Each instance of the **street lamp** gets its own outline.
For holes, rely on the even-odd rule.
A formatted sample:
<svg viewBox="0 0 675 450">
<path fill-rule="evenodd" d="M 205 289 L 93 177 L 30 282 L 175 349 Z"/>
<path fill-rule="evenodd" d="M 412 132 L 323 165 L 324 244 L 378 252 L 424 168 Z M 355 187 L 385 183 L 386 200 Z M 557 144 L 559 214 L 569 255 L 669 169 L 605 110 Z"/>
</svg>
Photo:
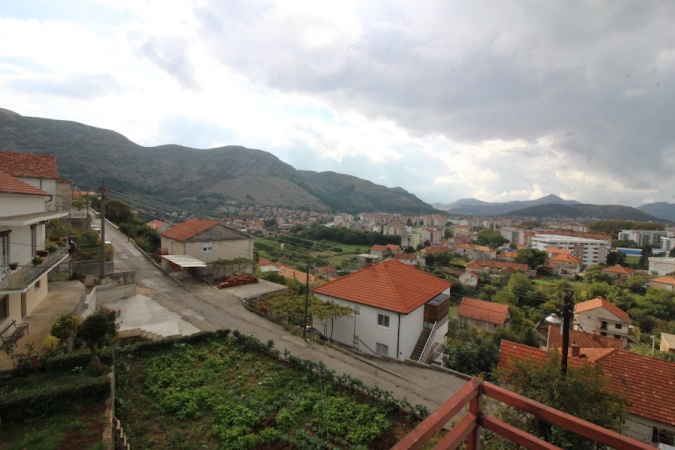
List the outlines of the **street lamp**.
<svg viewBox="0 0 675 450">
<path fill-rule="evenodd" d="M 565 295 L 562 313 L 563 317 L 562 326 L 562 348 L 561 371 L 563 377 L 567 371 L 569 346 L 570 328 L 571 317 L 573 312 L 573 292 L 569 292 Z M 560 325 L 561 321 L 555 313 L 553 313 L 544 320 L 549 323 L 556 325 Z"/>
</svg>

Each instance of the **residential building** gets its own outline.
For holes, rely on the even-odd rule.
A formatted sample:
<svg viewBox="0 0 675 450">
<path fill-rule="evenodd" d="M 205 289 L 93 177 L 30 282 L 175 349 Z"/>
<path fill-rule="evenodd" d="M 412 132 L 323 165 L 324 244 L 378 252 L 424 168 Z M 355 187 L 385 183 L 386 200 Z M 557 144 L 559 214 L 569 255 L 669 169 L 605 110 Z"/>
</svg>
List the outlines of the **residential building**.
<svg viewBox="0 0 675 450">
<path fill-rule="evenodd" d="M 650 287 L 670 291 L 675 291 L 675 276 L 671 275 L 668 276 L 658 277 L 650 280 L 649 283 Z"/>
<path fill-rule="evenodd" d="M 381 260 L 385 259 L 391 256 L 392 255 L 392 251 L 391 250 L 388 246 L 384 245 L 373 245 L 370 249 L 369 253 L 376 256 Z"/>
<path fill-rule="evenodd" d="M 48 294 L 48 274 L 69 257 L 67 245 L 62 241 L 39 262 L 33 259 L 38 251 L 45 252 L 48 233 L 48 221 L 68 216 L 68 210 L 56 211 L 53 195 L 50 193 L 0 170 L 0 326 L 12 321 L 21 322 Z M 40 180 L 44 169 L 40 163 L 45 160 L 26 154 L 26 160 L 36 165 L 26 164 L 23 179 Z M 58 177 L 55 173 L 53 178 L 48 178 L 44 184 L 55 188 Z M 13 158 L 16 163 L 22 158 Z M 3 153 L 1 161 L 7 153 Z"/>
<path fill-rule="evenodd" d="M 392 258 L 398 261 L 408 265 L 419 267 L 420 265 L 420 257 L 413 253 L 398 253 L 393 255 L 392 254 Z"/>
<path fill-rule="evenodd" d="M 471 244 L 459 244 L 455 245 L 454 252 L 458 255 L 466 258 L 471 260 L 475 259 L 486 260 L 490 260 L 496 258 L 496 250 L 486 246 Z"/>
<path fill-rule="evenodd" d="M 412 247 L 413 249 L 417 249 L 418 245 L 422 244 L 423 240 L 421 234 L 417 233 L 408 233 L 401 236 L 401 246 L 405 248 Z"/>
<path fill-rule="evenodd" d="M 629 327 L 631 323 L 630 316 L 625 312 L 602 297 L 599 297 L 583 302 L 574 305 L 574 320 L 573 329 L 595 334 L 620 339 L 625 349 L 628 345 Z"/>
<path fill-rule="evenodd" d="M 671 442 L 675 433 L 675 391 L 672 387 L 672 380 L 675 380 L 675 362 L 650 357 L 612 348 L 582 348 L 571 345 L 568 363 L 570 367 L 578 367 L 584 364 L 599 365 L 606 376 L 607 390 L 622 396 L 627 401 L 628 415 L 623 422 L 622 434 L 644 443 L 654 444 Z M 506 375 L 512 366 L 511 361 L 526 359 L 542 361 L 547 357 L 547 352 L 539 349 L 503 340 L 501 344 L 498 365 Z"/>
<path fill-rule="evenodd" d="M 570 250 L 571 255 L 580 260 L 582 264 L 586 266 L 605 262 L 607 258 L 607 245 L 605 240 L 578 237 L 552 234 L 543 234 L 537 233 L 534 237 L 532 243 L 533 247 L 546 252 L 550 248 L 554 248 L 566 250 Z"/>
<path fill-rule="evenodd" d="M 652 273 L 663 276 L 675 272 L 675 257 L 648 257 L 649 265 L 649 272 Z"/>
<path fill-rule="evenodd" d="M 556 275 L 577 275 L 581 270 L 581 261 L 576 257 L 571 254 L 571 250 L 558 249 L 554 248 L 550 248 L 546 250 L 548 254 L 548 265 Z"/>
<path fill-rule="evenodd" d="M 220 222 L 201 219 L 191 219 L 165 230 L 160 234 L 161 238 L 162 258 L 169 264 L 174 264 L 182 268 L 197 267 L 204 267 L 209 263 L 220 259 L 229 260 L 241 258 L 253 259 L 253 240 L 250 236 L 228 227 Z"/>
<path fill-rule="evenodd" d="M 56 157 L 50 156 L 24 153 L 0 152 L 0 171 L 11 176 L 48 194 L 48 197 L 44 204 L 44 211 L 68 211 L 72 203 L 72 196 L 69 182 L 59 177 L 57 169 Z"/>
<path fill-rule="evenodd" d="M 460 304 L 457 312 L 457 316 L 460 322 L 477 329 L 488 332 L 494 332 L 500 327 L 507 326 L 510 322 L 510 315 L 508 305 L 486 301 L 468 297 L 464 297 Z"/>
<path fill-rule="evenodd" d="M 451 283 L 395 260 L 388 260 L 367 267 L 312 289 L 320 300 L 334 302 L 354 309 L 354 314 L 348 317 L 322 321 L 314 318 L 314 326 L 327 336 L 338 342 L 366 353 L 403 360 L 410 359 L 419 341 L 424 349 L 442 343 L 447 332 L 447 316 L 449 308 Z"/>
<path fill-rule="evenodd" d="M 608 274 L 613 277 L 622 281 L 625 281 L 639 273 L 638 271 L 630 268 L 619 265 L 615 265 L 610 267 L 603 269 L 603 272 Z"/>
<path fill-rule="evenodd" d="M 623 344 L 621 340 L 611 337 L 575 330 L 570 330 L 569 343 L 570 347 L 575 347 L 587 349 L 593 348 L 608 349 L 615 349 L 619 350 L 623 349 Z M 547 338 L 547 346 L 548 350 L 562 349 L 562 326 L 550 325 L 548 329 Z"/>
<path fill-rule="evenodd" d="M 160 233 L 170 228 L 170 224 L 167 223 L 159 220 L 153 220 L 151 221 L 146 223 L 147 226 Z"/>
<path fill-rule="evenodd" d="M 523 264 L 491 260 L 475 260 L 468 263 L 465 267 L 465 272 L 472 272 L 478 275 L 484 273 L 494 275 L 509 276 L 519 270 L 526 273 L 529 269 L 527 265 Z"/>
<path fill-rule="evenodd" d="M 660 351 L 665 352 L 670 352 L 675 353 L 675 334 L 661 333 Z"/>
<path fill-rule="evenodd" d="M 473 272 L 469 271 L 465 272 L 459 276 L 459 280 L 461 284 L 467 287 L 474 289 L 477 287 L 479 280 L 479 275 Z"/>
<path fill-rule="evenodd" d="M 663 237 L 661 238 L 662 244 L 662 248 L 664 252 L 668 255 L 671 250 L 675 247 L 675 237 Z"/>
<path fill-rule="evenodd" d="M 648 245 L 659 244 L 662 238 L 666 236 L 666 232 L 661 230 L 623 230 L 618 233 L 618 240 L 622 241 L 626 241 L 630 240 L 636 242 L 641 247 Z"/>
</svg>

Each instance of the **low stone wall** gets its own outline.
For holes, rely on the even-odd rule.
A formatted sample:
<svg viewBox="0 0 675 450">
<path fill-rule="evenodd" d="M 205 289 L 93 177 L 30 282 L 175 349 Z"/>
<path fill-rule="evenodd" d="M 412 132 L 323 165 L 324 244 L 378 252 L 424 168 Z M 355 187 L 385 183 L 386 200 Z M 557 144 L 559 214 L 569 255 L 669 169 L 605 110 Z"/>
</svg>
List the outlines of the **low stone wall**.
<svg viewBox="0 0 675 450">
<path fill-rule="evenodd" d="M 94 286 L 88 296 L 86 302 L 88 311 L 91 312 L 95 311 L 97 307 L 109 302 L 136 295 L 135 272 L 122 272 L 106 274 L 106 281 L 113 280 L 107 284 L 99 285 Z"/>
</svg>

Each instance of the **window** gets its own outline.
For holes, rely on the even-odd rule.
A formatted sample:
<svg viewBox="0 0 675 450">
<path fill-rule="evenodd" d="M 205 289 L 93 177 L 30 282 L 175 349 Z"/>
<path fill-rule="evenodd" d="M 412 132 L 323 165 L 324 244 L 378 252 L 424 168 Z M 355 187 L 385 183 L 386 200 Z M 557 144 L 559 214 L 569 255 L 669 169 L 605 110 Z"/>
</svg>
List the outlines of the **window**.
<svg viewBox="0 0 675 450">
<path fill-rule="evenodd" d="M 10 264 L 10 241 L 9 239 L 10 231 L 4 231 L 0 233 L 0 264 Z"/>
<path fill-rule="evenodd" d="M 601 327 L 600 328 L 604 330 L 608 329 L 607 328 L 607 323 L 606 321 L 602 321 L 601 323 Z"/>
<path fill-rule="evenodd" d="M 617 324 L 619 323 L 615 324 L 615 328 L 618 329 L 622 329 L 622 324 Z"/>
<path fill-rule="evenodd" d="M 0 297 L 0 322 L 4 319 L 9 316 L 8 305 L 8 295 L 3 295 L 5 296 Z"/>
<path fill-rule="evenodd" d="M 31 246 L 31 253 L 34 255 L 37 249 L 37 226 L 38 225 L 34 224 L 30 226 Z"/>
<path fill-rule="evenodd" d="M 376 354 L 379 355 L 384 356 L 388 356 L 388 346 L 380 343 L 376 343 Z M 388 320 L 388 316 L 384 316 L 387 317 Z"/>
<path fill-rule="evenodd" d="M 621 336 L 619 335 L 615 335 L 613 336 L 617 339 L 621 339 Z"/>
<path fill-rule="evenodd" d="M 212 243 L 210 242 L 208 242 L 203 244 L 203 252 L 212 252 Z"/>
<path fill-rule="evenodd" d="M 378 325 L 381 326 L 385 327 L 389 327 L 389 317 L 388 315 L 378 314 Z"/>
</svg>

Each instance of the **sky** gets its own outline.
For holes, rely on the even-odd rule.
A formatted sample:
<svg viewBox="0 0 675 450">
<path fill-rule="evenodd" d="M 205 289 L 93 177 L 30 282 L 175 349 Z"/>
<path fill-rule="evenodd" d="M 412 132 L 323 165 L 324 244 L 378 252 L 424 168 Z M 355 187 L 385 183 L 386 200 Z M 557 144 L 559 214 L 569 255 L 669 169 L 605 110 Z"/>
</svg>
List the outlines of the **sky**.
<svg viewBox="0 0 675 450">
<path fill-rule="evenodd" d="M 162 0 L 26 0 L 0 2 L 0 107 L 27 116 L 74 121 L 116 131 L 142 146 L 176 144 L 205 149 L 233 144 L 269 152 L 297 169 L 345 173 L 389 187 L 401 187 L 428 203 L 451 203 L 464 197 L 494 202 L 535 199 L 551 194 L 585 203 L 636 206 L 659 201 L 675 202 L 675 1 L 599 0 L 552 2 L 537 0 L 488 1 L 442 0 L 345 0 L 328 2 L 319 0 Z"/>
</svg>

